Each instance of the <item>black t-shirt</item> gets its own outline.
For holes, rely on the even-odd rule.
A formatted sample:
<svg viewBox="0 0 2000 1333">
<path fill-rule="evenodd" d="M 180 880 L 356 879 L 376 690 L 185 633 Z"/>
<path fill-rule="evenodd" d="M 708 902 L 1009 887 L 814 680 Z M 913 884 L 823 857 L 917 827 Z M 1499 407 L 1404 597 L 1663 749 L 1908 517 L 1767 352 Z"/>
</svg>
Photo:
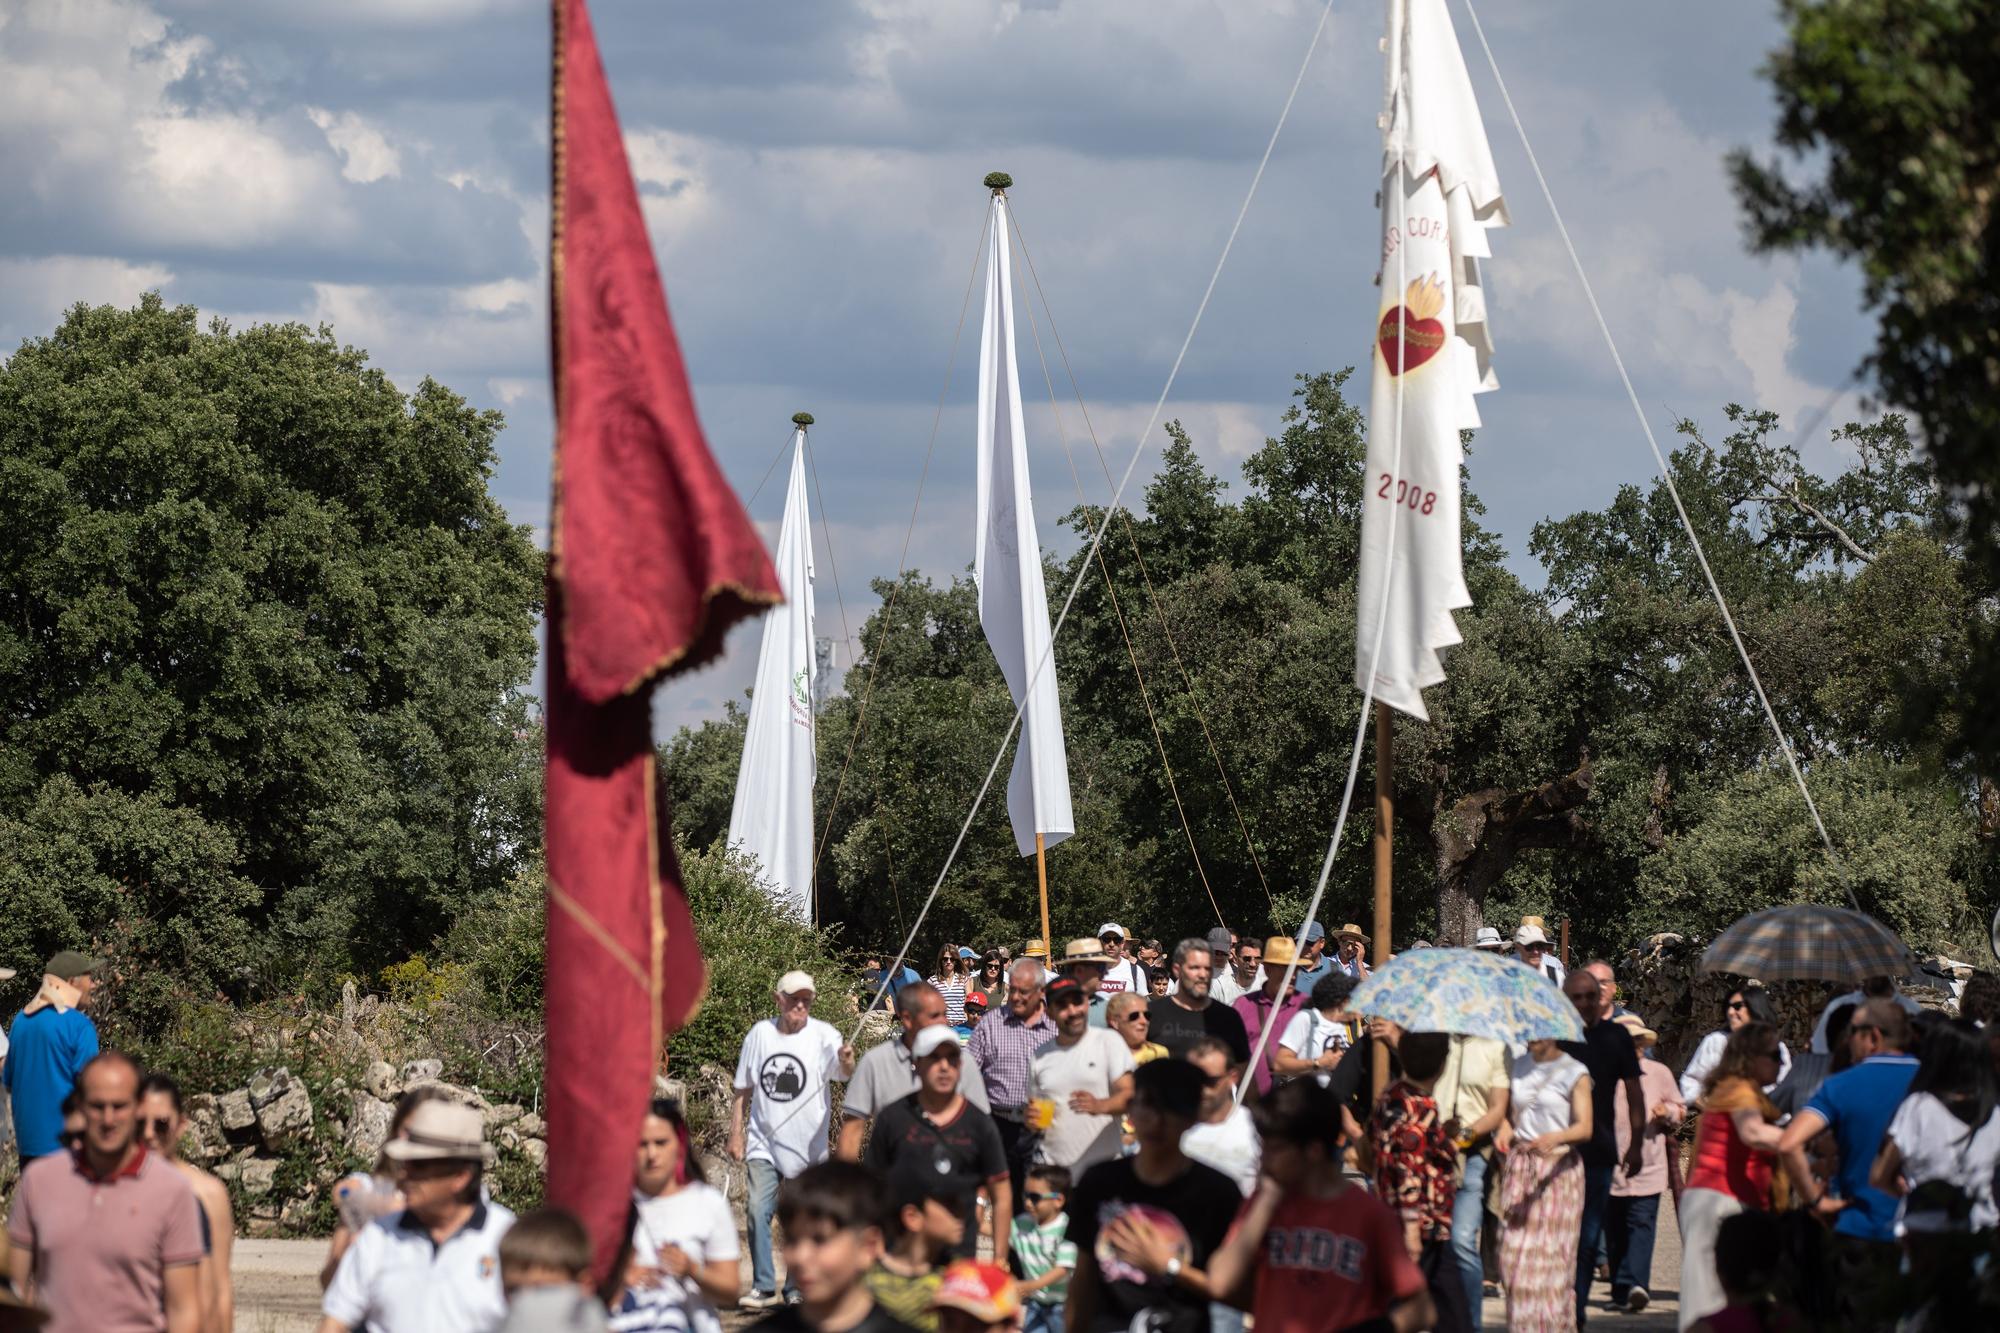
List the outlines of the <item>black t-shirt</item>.
<svg viewBox="0 0 2000 1333">
<path fill-rule="evenodd" d="M 748 1326 L 760 1333 L 820 1333 L 819 1328 L 809 1320 L 801 1306 L 785 1306 L 774 1311 L 762 1319 Z M 878 1305 L 845 1333 L 917 1333 L 912 1327 L 894 1318 Z"/>
<path fill-rule="evenodd" d="M 1586 1029 L 1583 1042 L 1558 1042 L 1560 1049 L 1583 1063 L 1592 1080 L 1593 1133 L 1589 1141 L 1580 1149 L 1586 1167 L 1608 1167 L 1618 1164 L 1614 1116 L 1618 1099 L 1626 1095 L 1622 1080 L 1640 1078 L 1640 1067 L 1632 1036 L 1626 1028 L 1608 1019 L 1602 1019 Z"/>
<path fill-rule="evenodd" d="M 1248 1063 L 1249 1047 L 1242 1019 L 1233 1009 L 1212 999 L 1199 1011 L 1184 1008 L 1171 996 L 1157 996 L 1148 1001 L 1148 1014 L 1150 1019 L 1149 1040 L 1164 1046 L 1173 1059 L 1183 1058 L 1196 1041 L 1207 1034 L 1228 1042 L 1234 1063 L 1240 1066 Z"/>
<path fill-rule="evenodd" d="M 1157 1333 L 1205 1333 L 1208 1327 L 1208 1302 L 1169 1278 L 1150 1279 L 1097 1245 L 1100 1231 L 1129 1211 L 1139 1211 L 1166 1235 L 1179 1241 L 1183 1264 L 1205 1269 L 1222 1243 L 1242 1203 L 1242 1194 L 1232 1179 L 1201 1163 L 1190 1162 L 1186 1171 L 1163 1186 L 1148 1185 L 1137 1176 L 1136 1158 L 1121 1158 L 1092 1167 L 1071 1191 L 1067 1237 L 1077 1244 L 1079 1255 L 1094 1255 L 1099 1277 L 1099 1301 L 1091 1328 L 1094 1333 L 1118 1333 L 1139 1325 L 1138 1316 L 1148 1314 L 1143 1326 Z"/>
<path fill-rule="evenodd" d="M 1009 1169 L 1002 1140 L 991 1116 L 961 1099 L 961 1110 L 948 1123 L 937 1124 L 924 1115 L 915 1093 L 884 1106 L 876 1115 L 863 1162 L 893 1180 L 917 1176 L 947 1178 L 966 1222 L 965 1234 L 955 1253 L 960 1257 L 973 1257 L 977 1247 L 976 1192 L 980 1186 L 1009 1178 Z"/>
</svg>

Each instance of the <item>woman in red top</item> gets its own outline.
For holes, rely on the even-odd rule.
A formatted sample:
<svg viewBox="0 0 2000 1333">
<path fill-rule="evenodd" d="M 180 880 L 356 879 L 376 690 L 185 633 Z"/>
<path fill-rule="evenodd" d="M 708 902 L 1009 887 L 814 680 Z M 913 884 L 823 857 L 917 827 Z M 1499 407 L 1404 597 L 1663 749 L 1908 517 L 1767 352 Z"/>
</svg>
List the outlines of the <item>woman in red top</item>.
<svg viewBox="0 0 2000 1333">
<path fill-rule="evenodd" d="M 1682 1242 L 1679 1329 L 1685 1331 L 1699 1319 L 1723 1309 L 1729 1300 L 1718 1278 L 1715 1263 L 1717 1235 L 1723 1220 L 1750 1210 L 1771 1210 L 1775 1189 L 1783 1185 L 1774 1172 L 1780 1131 L 1775 1123 L 1779 1112 L 1761 1089 L 1776 1079 L 1780 1059 L 1778 1034 L 1770 1024 L 1752 1021 L 1731 1033 L 1719 1062 L 1706 1080 L 1699 1106 L 1693 1166 L 1678 1205 Z"/>
</svg>

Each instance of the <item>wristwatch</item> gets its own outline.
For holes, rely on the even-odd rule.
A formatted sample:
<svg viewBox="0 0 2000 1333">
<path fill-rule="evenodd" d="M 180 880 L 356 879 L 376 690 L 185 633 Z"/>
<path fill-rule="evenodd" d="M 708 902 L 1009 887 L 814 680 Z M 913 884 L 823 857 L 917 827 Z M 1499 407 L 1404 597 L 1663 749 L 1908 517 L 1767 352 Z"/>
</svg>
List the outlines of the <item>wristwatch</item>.
<svg viewBox="0 0 2000 1333">
<path fill-rule="evenodd" d="M 1170 1280 L 1177 1280 L 1184 1267 L 1182 1259 L 1177 1255 L 1169 1258 L 1164 1268 L 1165 1276 Z"/>
</svg>

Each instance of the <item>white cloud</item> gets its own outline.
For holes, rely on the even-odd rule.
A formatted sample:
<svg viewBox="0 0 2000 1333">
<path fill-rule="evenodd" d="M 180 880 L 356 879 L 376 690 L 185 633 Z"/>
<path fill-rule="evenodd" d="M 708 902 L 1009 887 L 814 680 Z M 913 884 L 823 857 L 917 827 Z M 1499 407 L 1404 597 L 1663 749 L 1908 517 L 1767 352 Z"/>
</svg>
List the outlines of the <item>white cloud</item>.
<svg viewBox="0 0 2000 1333">
<path fill-rule="evenodd" d="M 161 289 L 173 280 L 173 272 L 162 265 L 129 263 L 113 259 L 67 255 L 53 255 L 30 258 L 0 258 L 0 290 L 6 293 L 4 317 L 0 317 L 0 356 L 22 338 L 46 334 L 64 311 L 76 303 L 131 306 L 144 291 Z"/>
<path fill-rule="evenodd" d="M 306 115 L 325 135 L 329 145 L 343 158 L 342 176 L 349 181 L 364 183 L 401 176 L 401 156 L 383 134 L 352 111 L 336 114 L 320 107 L 306 107 Z"/>
</svg>

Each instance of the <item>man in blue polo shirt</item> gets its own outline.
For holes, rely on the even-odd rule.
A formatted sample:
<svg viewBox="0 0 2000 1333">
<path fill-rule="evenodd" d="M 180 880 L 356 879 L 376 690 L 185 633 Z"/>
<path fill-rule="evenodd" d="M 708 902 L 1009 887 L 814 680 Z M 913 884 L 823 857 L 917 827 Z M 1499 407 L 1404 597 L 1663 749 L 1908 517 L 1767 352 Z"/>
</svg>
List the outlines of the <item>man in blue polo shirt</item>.
<svg viewBox="0 0 2000 1333">
<path fill-rule="evenodd" d="M 1892 999 L 1871 999 L 1857 1009 L 1847 1034 L 1854 1066 L 1827 1079 L 1785 1130 L 1778 1147 L 1788 1173 L 1801 1198 L 1823 1217 L 1833 1217 L 1834 1255 L 1843 1279 L 1834 1285 L 1845 1323 L 1867 1323 L 1872 1308 L 1896 1273 L 1900 1257 L 1894 1229 L 1898 1200 L 1868 1184 L 1870 1171 L 1888 1127 L 1917 1070 L 1919 1061 L 1908 1053 L 1913 1033 L 1909 1017 Z M 1838 1163 L 1833 1180 L 1823 1189 L 1811 1173 L 1806 1146 L 1825 1129 L 1833 1131 Z"/>
<path fill-rule="evenodd" d="M 93 1022 L 81 1011 L 94 987 L 94 973 L 105 961 L 66 949 L 49 960 L 39 992 L 12 1022 L 4 1064 L 0 1066 L 0 1082 L 10 1093 L 19 1155 L 22 1162 L 62 1151 L 62 1103 L 73 1091 L 83 1067 L 99 1053 L 98 1034 Z"/>
</svg>

